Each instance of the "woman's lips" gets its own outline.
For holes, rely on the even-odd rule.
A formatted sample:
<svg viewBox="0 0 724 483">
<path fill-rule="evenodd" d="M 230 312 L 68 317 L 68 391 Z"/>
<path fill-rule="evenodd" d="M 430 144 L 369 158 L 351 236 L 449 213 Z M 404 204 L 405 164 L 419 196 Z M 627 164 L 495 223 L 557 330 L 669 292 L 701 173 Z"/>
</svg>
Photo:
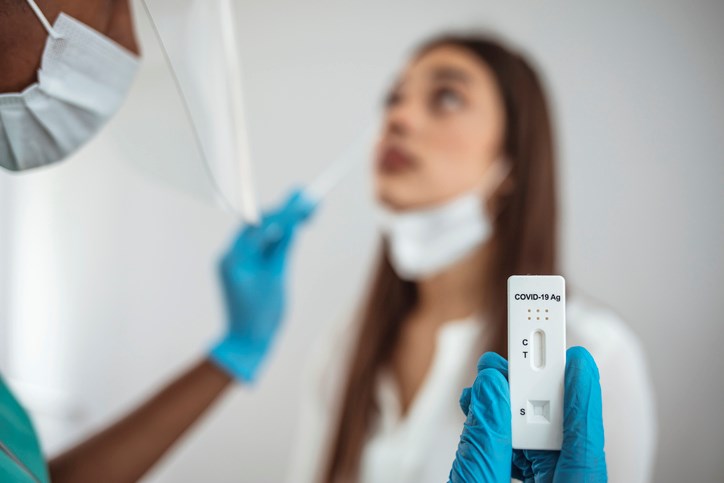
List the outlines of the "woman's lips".
<svg viewBox="0 0 724 483">
<path fill-rule="evenodd" d="M 415 166 L 416 162 L 413 157 L 396 147 L 391 147 L 383 151 L 382 155 L 379 159 L 378 164 L 379 169 L 384 173 L 398 173 L 409 170 Z"/>
</svg>

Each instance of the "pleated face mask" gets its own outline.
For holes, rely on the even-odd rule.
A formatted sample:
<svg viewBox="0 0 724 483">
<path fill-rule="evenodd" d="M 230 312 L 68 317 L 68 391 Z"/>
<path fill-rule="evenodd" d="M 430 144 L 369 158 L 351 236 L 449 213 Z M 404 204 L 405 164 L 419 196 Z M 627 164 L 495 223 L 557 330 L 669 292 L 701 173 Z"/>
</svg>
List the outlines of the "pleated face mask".
<svg viewBox="0 0 724 483">
<path fill-rule="evenodd" d="M 113 41 L 68 15 L 61 13 L 52 27 L 33 0 L 26 0 L 48 33 L 37 76 L 38 81 L 20 93 L 0 94 L 0 166 L 13 171 L 21 171 L 54 163 L 61 160 L 90 140 L 118 109 L 126 96 L 137 70 L 139 62 L 137 57 Z"/>
<path fill-rule="evenodd" d="M 464 258 L 491 238 L 493 231 L 493 222 L 485 208 L 485 203 L 492 194 L 503 182 L 510 171 L 510 164 L 500 159 L 494 162 L 477 188 L 436 206 L 421 209 L 393 212 L 383 207 L 378 210 L 378 223 L 388 243 L 390 263 L 400 278 L 410 281 L 418 281 L 435 275 Z"/>
</svg>

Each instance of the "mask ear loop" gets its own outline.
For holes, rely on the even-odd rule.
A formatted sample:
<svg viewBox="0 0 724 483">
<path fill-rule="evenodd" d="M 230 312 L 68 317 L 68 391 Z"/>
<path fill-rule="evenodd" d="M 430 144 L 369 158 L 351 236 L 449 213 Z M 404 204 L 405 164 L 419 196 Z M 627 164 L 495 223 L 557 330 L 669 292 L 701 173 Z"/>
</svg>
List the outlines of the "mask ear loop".
<svg viewBox="0 0 724 483">
<path fill-rule="evenodd" d="M 482 196 L 485 201 L 501 186 L 512 170 L 512 166 L 510 162 L 503 158 L 497 158 L 486 171 L 483 179 L 478 187 L 478 191 Z"/>
<path fill-rule="evenodd" d="M 512 171 L 512 164 L 506 158 L 502 157 L 494 160 L 490 167 L 486 171 L 482 180 L 478 187 L 478 192 L 482 200 L 484 210 L 489 212 L 490 208 L 489 203 L 493 195 L 504 183 Z M 497 219 L 500 210 L 496 209 L 494 214 L 488 213 L 492 220 Z"/>
<path fill-rule="evenodd" d="M 28 4 L 33 11 L 36 16 L 50 36 L 54 39 L 58 39 L 63 37 L 61 34 L 54 30 L 43 13 L 42 12 L 34 0 L 26 0 Z"/>
</svg>

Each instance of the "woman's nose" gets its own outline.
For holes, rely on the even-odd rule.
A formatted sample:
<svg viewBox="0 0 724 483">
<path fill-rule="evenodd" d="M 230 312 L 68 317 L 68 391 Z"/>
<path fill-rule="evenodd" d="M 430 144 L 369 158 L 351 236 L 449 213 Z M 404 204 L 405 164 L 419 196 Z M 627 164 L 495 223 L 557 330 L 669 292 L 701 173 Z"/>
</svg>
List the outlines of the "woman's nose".
<svg viewBox="0 0 724 483">
<path fill-rule="evenodd" d="M 420 114 L 412 102 L 401 102 L 388 110 L 386 125 L 386 130 L 387 134 L 399 136 L 404 136 L 410 134 L 420 122 Z"/>
</svg>

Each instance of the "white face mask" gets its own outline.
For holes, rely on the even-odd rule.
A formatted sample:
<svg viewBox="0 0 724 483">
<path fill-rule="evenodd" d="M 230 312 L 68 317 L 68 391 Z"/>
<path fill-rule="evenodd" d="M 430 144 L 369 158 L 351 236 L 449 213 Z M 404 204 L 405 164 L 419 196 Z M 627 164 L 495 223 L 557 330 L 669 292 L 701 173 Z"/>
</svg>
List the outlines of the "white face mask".
<svg viewBox="0 0 724 483">
<path fill-rule="evenodd" d="M 491 165 L 481 187 L 437 206 L 423 209 L 398 212 L 381 209 L 380 225 L 389 245 L 390 262 L 400 278 L 413 281 L 425 279 L 435 275 L 471 254 L 491 237 L 493 233 L 492 222 L 485 208 L 486 199 L 503 181 L 510 170 L 509 164 L 499 160 Z"/>
<path fill-rule="evenodd" d="M 117 110 L 126 96 L 138 67 L 138 58 L 113 41 L 68 15 L 61 13 L 52 28 L 33 0 L 27 1 L 49 34 L 42 56 L 37 82 L 20 93 L 0 94 L 0 166 L 13 171 L 20 171 L 57 162 L 76 150 L 89 140 Z"/>
</svg>

